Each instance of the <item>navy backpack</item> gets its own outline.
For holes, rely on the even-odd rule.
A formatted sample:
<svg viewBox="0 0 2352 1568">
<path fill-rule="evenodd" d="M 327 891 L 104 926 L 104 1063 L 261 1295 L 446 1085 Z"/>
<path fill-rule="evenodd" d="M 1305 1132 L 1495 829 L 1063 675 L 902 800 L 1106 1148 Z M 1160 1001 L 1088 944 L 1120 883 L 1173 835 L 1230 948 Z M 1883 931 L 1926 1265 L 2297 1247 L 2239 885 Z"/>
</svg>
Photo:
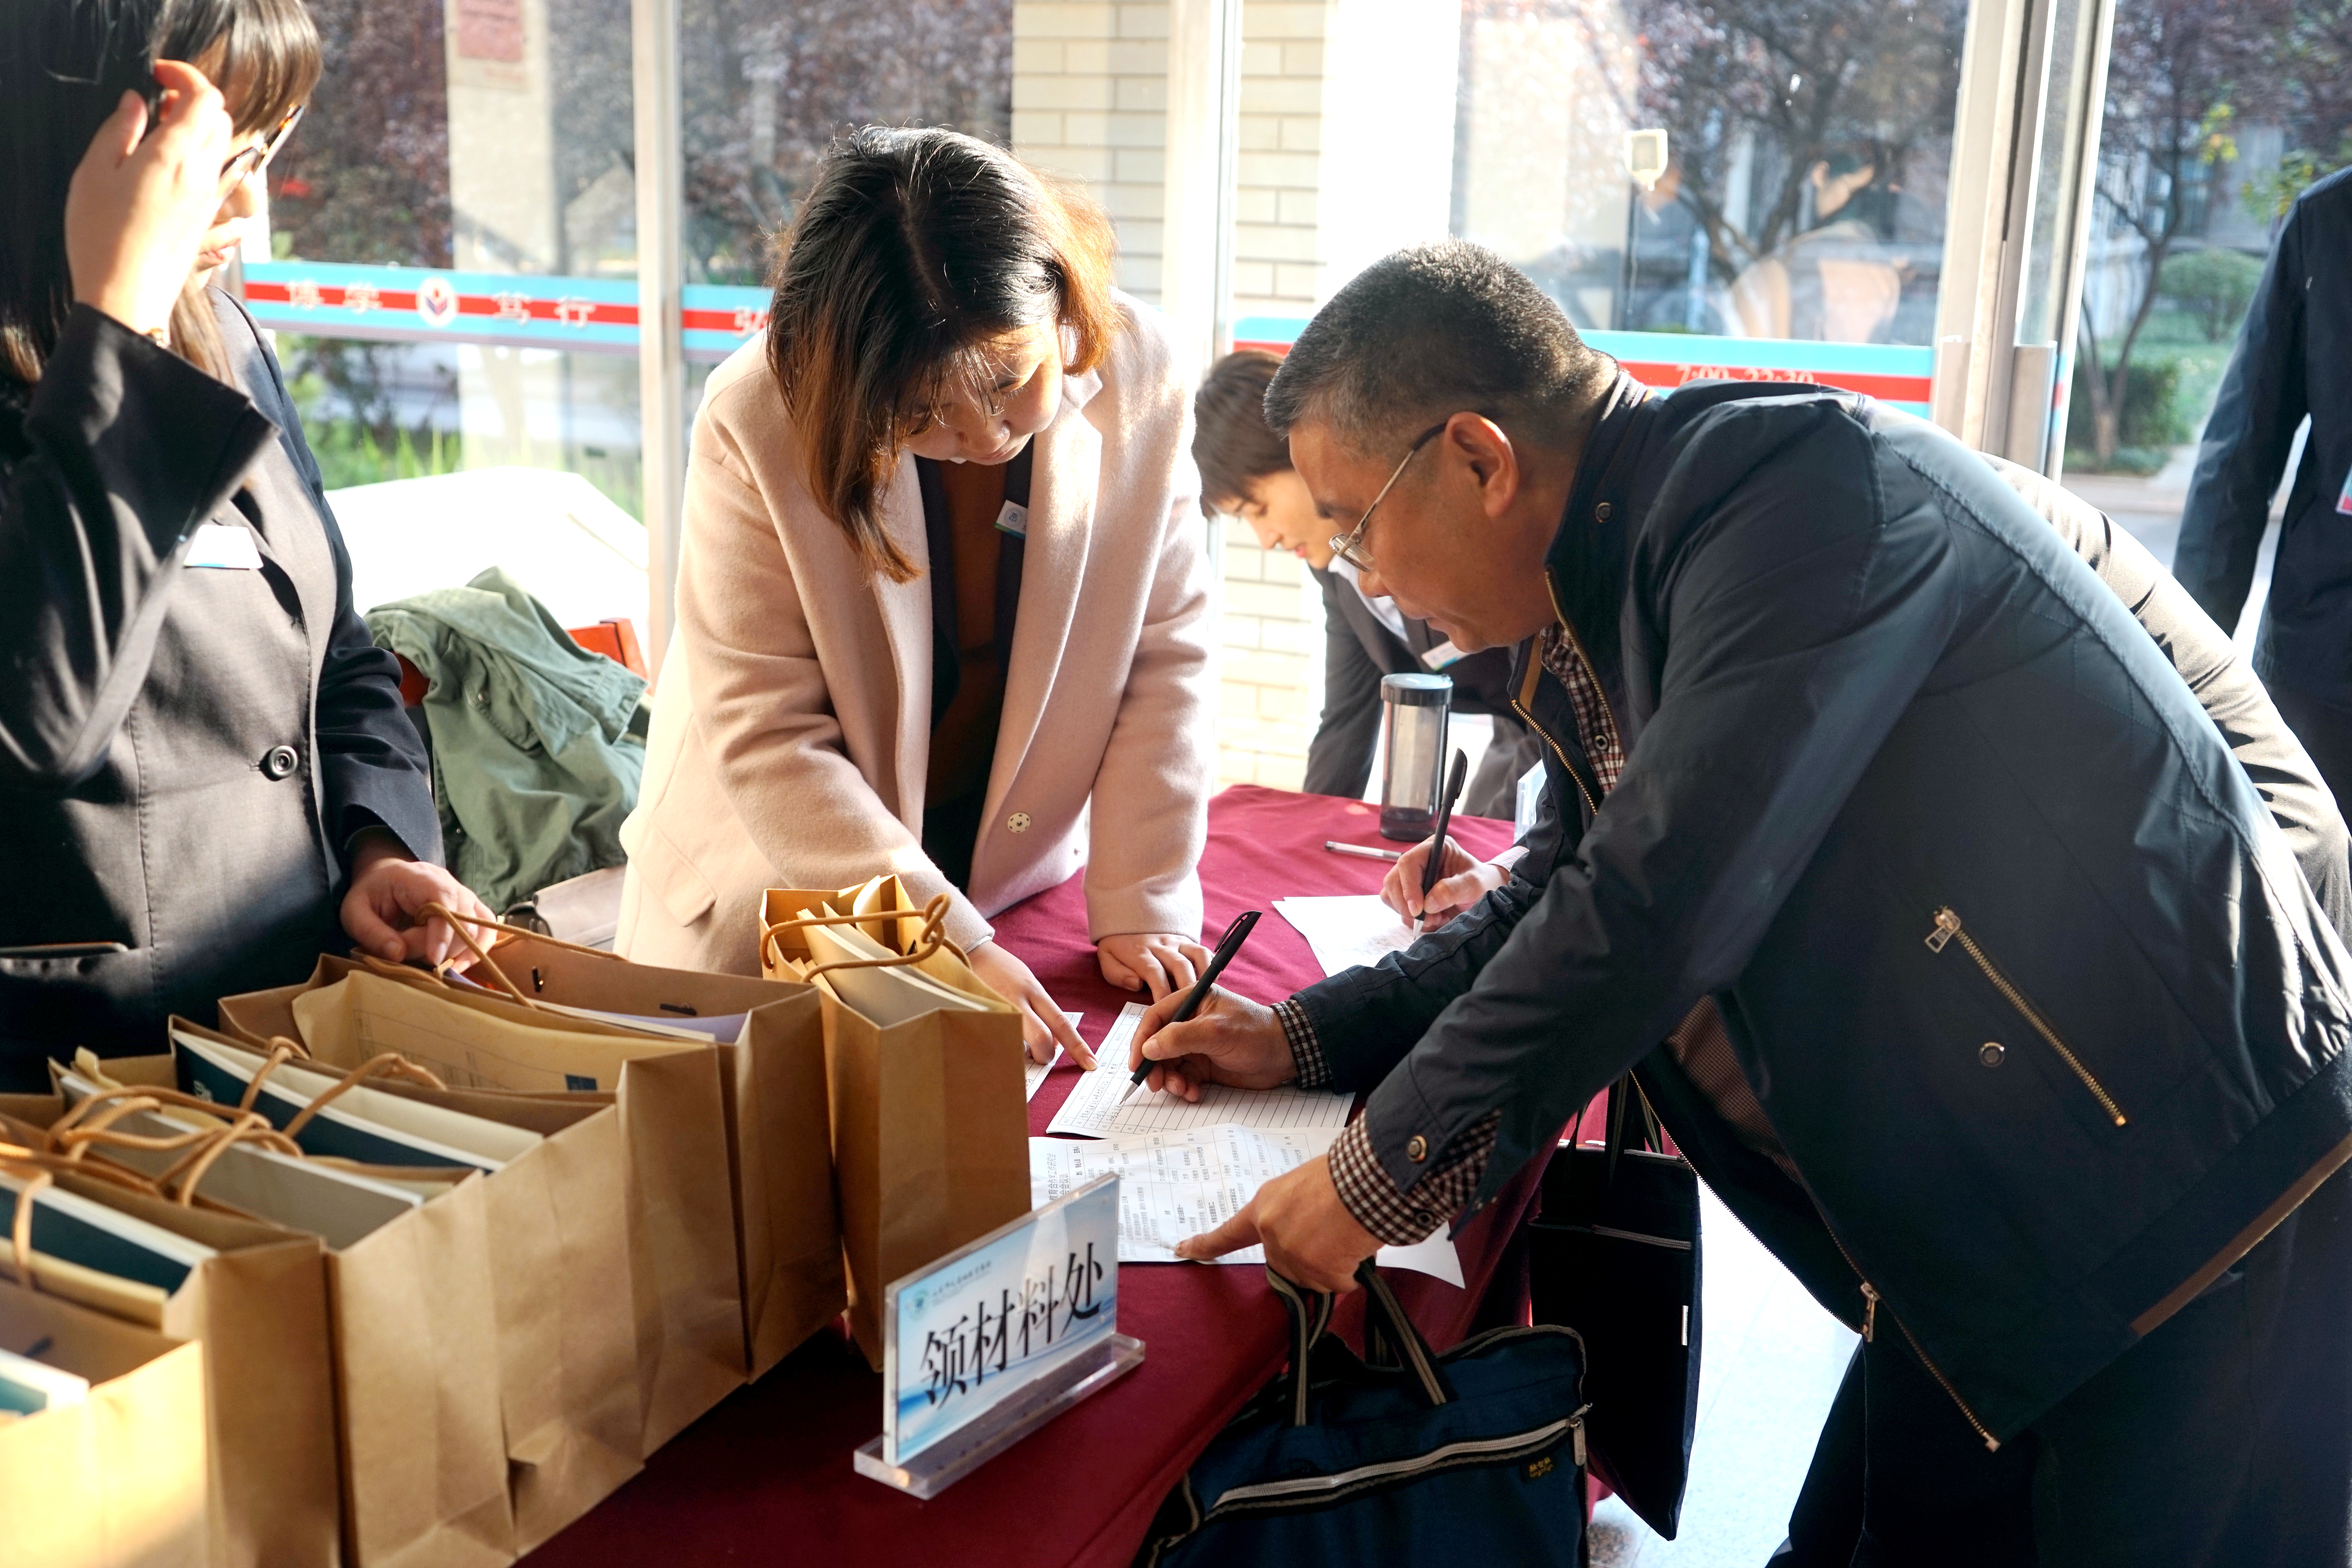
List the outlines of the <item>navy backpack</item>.
<svg viewBox="0 0 2352 1568">
<path fill-rule="evenodd" d="M 1577 1332 L 1561 1325 L 1503 1326 L 1434 1356 L 1368 1259 L 1357 1275 L 1368 1292 L 1365 1357 L 1327 1333 L 1334 1300 L 1266 1271 L 1293 1318 L 1292 1363 L 1220 1434 L 1163 1504 L 1136 1561 L 1145 1568 L 1292 1568 L 1319 1562 L 1360 1564 L 1468 1562 L 1581 1565 L 1585 1519 L 1584 1350 Z"/>
</svg>

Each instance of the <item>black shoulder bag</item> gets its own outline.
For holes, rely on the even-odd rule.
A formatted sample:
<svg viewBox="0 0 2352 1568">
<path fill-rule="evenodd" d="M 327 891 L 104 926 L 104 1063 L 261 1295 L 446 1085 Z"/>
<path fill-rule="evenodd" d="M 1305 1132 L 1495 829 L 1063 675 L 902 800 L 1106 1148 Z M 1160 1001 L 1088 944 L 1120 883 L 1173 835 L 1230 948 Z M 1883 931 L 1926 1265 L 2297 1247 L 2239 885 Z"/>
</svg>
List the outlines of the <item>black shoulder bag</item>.
<svg viewBox="0 0 2352 1568">
<path fill-rule="evenodd" d="M 1592 1468 L 1660 1537 L 1674 1539 L 1686 1483 L 1696 1415 L 1701 1350 L 1700 1219 L 1696 1175 L 1684 1159 L 1660 1152 L 1663 1141 L 1648 1106 L 1627 1074 L 1610 1089 L 1605 1148 L 1562 1148 L 1548 1166 L 1538 1215 L 1529 1222 L 1530 1290 L 1535 1322 L 1572 1326 L 1587 1346 L 1588 1437 Z M 1638 1121 L 1640 1137 L 1628 1147 L 1628 1123 Z"/>
</svg>

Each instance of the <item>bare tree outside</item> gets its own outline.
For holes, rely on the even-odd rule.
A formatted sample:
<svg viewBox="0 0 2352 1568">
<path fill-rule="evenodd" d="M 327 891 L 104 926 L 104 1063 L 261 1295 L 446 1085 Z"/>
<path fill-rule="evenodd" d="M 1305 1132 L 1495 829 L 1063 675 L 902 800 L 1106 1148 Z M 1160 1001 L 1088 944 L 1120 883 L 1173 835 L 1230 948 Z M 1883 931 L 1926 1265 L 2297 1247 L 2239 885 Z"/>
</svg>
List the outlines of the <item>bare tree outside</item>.
<svg viewBox="0 0 2352 1568">
<path fill-rule="evenodd" d="M 2245 93 L 2263 90 L 2266 69 L 2274 68 L 2289 13 L 2282 0 L 2136 0 L 2116 9 L 2100 158 L 2095 174 L 2095 220 L 2137 240 L 2136 303 L 2119 332 L 2102 333 L 2095 311 L 2085 310 L 2079 331 L 2084 386 L 2092 414 L 2091 451 L 2097 467 L 2111 467 L 2122 447 L 2133 353 L 2158 305 L 2166 261 L 2183 237 L 2200 233 L 2208 216 L 2203 199 L 2217 169 L 2237 158 L 2233 129 Z"/>
<path fill-rule="evenodd" d="M 688 276 L 690 281 L 756 285 L 767 281 L 770 243 L 791 220 L 797 199 L 828 142 L 843 130 L 871 122 L 951 127 L 1003 144 L 1010 142 L 1013 12 L 1011 0 L 806 0 L 780 6 L 772 0 L 686 0 L 683 31 Z"/>
</svg>

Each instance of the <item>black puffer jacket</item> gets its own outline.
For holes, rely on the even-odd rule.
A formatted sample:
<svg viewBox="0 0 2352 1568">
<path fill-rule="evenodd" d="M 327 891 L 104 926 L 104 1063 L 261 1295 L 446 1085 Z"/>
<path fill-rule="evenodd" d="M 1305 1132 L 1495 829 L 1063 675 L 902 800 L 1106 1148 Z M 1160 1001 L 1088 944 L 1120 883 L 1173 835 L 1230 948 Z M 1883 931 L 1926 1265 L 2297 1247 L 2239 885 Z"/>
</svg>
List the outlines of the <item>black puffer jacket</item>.
<svg viewBox="0 0 2352 1568">
<path fill-rule="evenodd" d="M 1645 403 L 1622 382 L 1598 427 L 1547 563 L 1561 619 L 1592 659 L 1630 752 L 1621 782 L 1588 823 L 1573 777 L 1559 787 L 1518 878 L 1433 939 L 1300 996 L 1340 1086 L 1374 1089 L 1366 1116 L 1381 1165 L 1406 1190 L 1456 1135 L 1499 1110 L 1501 1132 L 1481 1191 L 1489 1194 L 1602 1085 L 1643 1058 L 1701 994 L 1715 995 L 1746 1075 L 1842 1257 L 1791 1258 L 1823 1301 L 1858 1325 L 1872 1293 L 1881 1332 L 1893 1319 L 1988 1436 L 2007 1437 L 2193 1296 L 2352 1152 L 2347 955 L 2263 801 L 2189 689 L 2114 593 L 1980 458 L 1923 422 L 1818 388 L 1696 387 Z M 1558 774 L 1586 773 L 1564 691 L 1530 667 L 1521 701 L 1559 748 Z"/>
</svg>

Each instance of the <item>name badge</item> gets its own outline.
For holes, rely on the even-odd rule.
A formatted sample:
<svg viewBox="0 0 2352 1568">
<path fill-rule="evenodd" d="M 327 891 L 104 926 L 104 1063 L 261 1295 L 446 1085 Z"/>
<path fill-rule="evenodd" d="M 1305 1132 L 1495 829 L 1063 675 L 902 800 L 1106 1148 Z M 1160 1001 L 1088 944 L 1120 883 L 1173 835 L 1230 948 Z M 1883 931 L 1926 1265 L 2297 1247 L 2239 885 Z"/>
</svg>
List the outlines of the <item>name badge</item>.
<svg viewBox="0 0 2352 1568">
<path fill-rule="evenodd" d="M 2347 471 L 2344 488 L 2336 508 L 2339 514 L 2352 515 L 2352 471 Z"/>
<path fill-rule="evenodd" d="M 929 1497 L 1142 1362 L 1143 1345 L 1117 1330 L 1119 1183 L 1108 1174 L 891 1283 L 882 1294 L 885 1352 L 883 1434 L 855 1453 L 857 1472 L 922 1499 Z"/>
<path fill-rule="evenodd" d="M 1463 653 L 1450 639 L 1426 651 L 1422 657 L 1423 664 L 1432 671 L 1443 670 L 1464 657 Z"/>
<path fill-rule="evenodd" d="M 248 525 L 206 522 L 199 526 L 191 536 L 182 564 L 200 569 L 260 571 L 264 564 Z"/>
<path fill-rule="evenodd" d="M 1008 500 L 1002 507 L 994 524 L 997 530 L 1013 537 L 1025 539 L 1028 519 L 1026 508 Z"/>
</svg>

